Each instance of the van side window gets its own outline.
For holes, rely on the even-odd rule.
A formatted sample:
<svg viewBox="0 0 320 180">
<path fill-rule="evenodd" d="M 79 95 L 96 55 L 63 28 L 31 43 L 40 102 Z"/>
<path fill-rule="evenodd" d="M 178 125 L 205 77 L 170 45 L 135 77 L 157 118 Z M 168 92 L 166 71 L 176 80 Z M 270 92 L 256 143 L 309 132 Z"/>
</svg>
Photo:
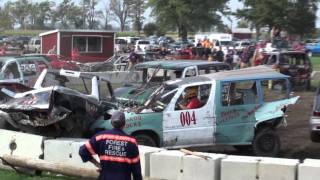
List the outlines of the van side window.
<svg viewBox="0 0 320 180">
<path fill-rule="evenodd" d="M 211 84 L 202 84 L 204 85 L 194 86 L 190 86 L 185 88 L 183 92 L 179 97 L 176 103 L 175 110 L 176 110 L 197 109 L 202 107 L 207 104 L 210 95 L 211 89 Z"/>
<path fill-rule="evenodd" d="M 273 80 L 269 80 L 261 81 L 261 84 L 263 92 L 263 98 L 264 102 L 270 102 L 285 99 L 287 98 L 287 89 L 288 89 L 287 85 L 286 80 L 282 79 L 275 79 Z"/>
<path fill-rule="evenodd" d="M 250 104 L 254 104 L 258 103 L 258 96 L 256 82 L 254 81 L 241 81 L 239 82 L 233 82 L 223 83 L 222 86 L 221 102 L 223 106 L 241 105 Z"/>
</svg>

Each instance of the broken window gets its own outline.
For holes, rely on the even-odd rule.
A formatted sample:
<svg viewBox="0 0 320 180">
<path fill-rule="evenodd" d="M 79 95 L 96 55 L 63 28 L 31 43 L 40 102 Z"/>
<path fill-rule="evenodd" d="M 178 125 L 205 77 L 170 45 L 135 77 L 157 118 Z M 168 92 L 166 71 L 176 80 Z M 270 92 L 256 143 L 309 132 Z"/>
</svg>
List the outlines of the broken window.
<svg viewBox="0 0 320 180">
<path fill-rule="evenodd" d="M 8 64 L 2 72 L 2 75 L 1 75 L 3 79 L 15 79 L 20 78 L 20 74 L 18 68 L 18 66 L 16 62 L 10 62 L 10 64 Z"/>
<path fill-rule="evenodd" d="M 261 81 L 261 83 L 263 91 L 263 98 L 264 102 L 271 102 L 284 99 L 287 98 L 287 92 L 288 88 L 287 85 L 287 81 L 284 79 L 274 79 L 272 80 L 267 80 Z"/>
<path fill-rule="evenodd" d="M 254 81 L 240 81 L 238 82 L 231 82 L 223 83 L 222 85 L 221 102 L 223 106 L 241 105 L 250 104 L 254 104 L 258 103 L 258 96 L 256 82 Z"/>
</svg>

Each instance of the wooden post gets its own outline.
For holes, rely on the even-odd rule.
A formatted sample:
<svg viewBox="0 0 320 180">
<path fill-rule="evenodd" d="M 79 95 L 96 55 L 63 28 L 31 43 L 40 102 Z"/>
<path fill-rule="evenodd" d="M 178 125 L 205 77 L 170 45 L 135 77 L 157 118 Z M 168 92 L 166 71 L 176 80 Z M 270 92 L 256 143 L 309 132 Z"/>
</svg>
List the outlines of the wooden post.
<svg viewBox="0 0 320 180">
<path fill-rule="evenodd" d="M 62 174 L 68 176 L 73 176 L 83 178 L 92 178 L 97 179 L 99 174 L 96 170 L 91 169 L 81 168 L 73 166 L 71 166 L 61 163 L 50 162 L 40 159 L 25 158 L 25 157 L 7 155 L 3 155 L 3 157 L 2 158 L 10 164 L 14 166 L 27 168 L 52 172 Z"/>
</svg>

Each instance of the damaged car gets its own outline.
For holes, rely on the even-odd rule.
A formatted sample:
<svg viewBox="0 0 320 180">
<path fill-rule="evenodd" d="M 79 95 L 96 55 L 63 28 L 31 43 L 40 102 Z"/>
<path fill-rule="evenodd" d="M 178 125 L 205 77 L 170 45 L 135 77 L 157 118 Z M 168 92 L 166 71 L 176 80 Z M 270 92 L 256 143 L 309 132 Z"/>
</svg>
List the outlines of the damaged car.
<svg viewBox="0 0 320 180">
<path fill-rule="evenodd" d="M 286 122 L 285 117 L 285 112 L 289 104 L 295 104 L 299 97 L 290 97 L 290 87 L 289 76 L 280 73 L 270 68 L 263 66 L 254 67 L 238 70 L 227 71 L 168 81 L 164 83 L 157 89 L 153 93 L 149 98 L 144 105 L 126 110 L 126 125 L 124 131 L 136 138 L 138 142 L 143 145 L 164 147 L 171 149 L 187 147 L 194 147 L 218 145 L 231 145 L 239 149 L 247 148 L 253 150 L 254 154 L 260 156 L 276 156 L 280 150 L 280 140 L 276 128 Z M 96 129 L 112 129 L 110 119 L 96 121 L 91 128 L 92 132 Z M 192 99 L 197 98 L 197 106 L 188 106 L 186 100 L 192 93 Z"/>
<path fill-rule="evenodd" d="M 180 78 L 190 77 L 199 75 L 204 74 L 214 73 L 231 69 L 229 65 L 223 62 L 212 62 L 201 60 L 193 61 L 195 60 L 159 60 L 157 61 L 151 61 L 139 63 L 135 66 L 135 71 L 131 71 L 133 73 L 128 75 L 127 80 L 123 87 L 115 89 L 115 96 L 118 102 L 123 105 L 128 106 L 143 105 L 152 93 L 155 90 L 165 81 Z M 142 82 L 137 82 L 134 74 L 133 74 L 136 70 L 142 72 Z"/>
<path fill-rule="evenodd" d="M 73 71 L 63 70 L 50 70 L 44 69 L 32 89 L 22 84 L 16 83 L 0 83 L 0 98 L 1 102 L 0 107 L 0 128 L 10 129 L 22 131 L 29 133 L 53 137 L 84 137 L 88 135 L 88 128 L 95 120 L 107 118 L 111 116 L 104 112 L 117 107 L 110 102 L 114 100 L 113 91 L 111 85 L 108 81 L 98 76 Z"/>
</svg>

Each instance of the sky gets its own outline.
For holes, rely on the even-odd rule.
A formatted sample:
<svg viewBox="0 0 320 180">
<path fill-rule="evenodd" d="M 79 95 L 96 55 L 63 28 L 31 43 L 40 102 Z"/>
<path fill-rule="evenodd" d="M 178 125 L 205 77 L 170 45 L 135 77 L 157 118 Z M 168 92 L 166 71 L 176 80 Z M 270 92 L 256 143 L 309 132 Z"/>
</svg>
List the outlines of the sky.
<svg viewBox="0 0 320 180">
<path fill-rule="evenodd" d="M 233 12 L 237 10 L 238 9 L 243 7 L 243 4 L 237 0 L 230 0 L 228 4 L 229 4 L 229 6 Z M 230 18 L 232 19 L 232 22 L 225 17 L 223 18 L 224 24 L 225 22 L 230 28 L 232 23 L 232 28 L 235 28 L 237 24 L 237 19 L 234 17 Z M 106 1 L 110 1 L 108 0 L 99 0 L 98 9 L 104 9 L 106 5 Z M 316 27 L 319 28 L 320 28 L 320 10 L 318 10 L 317 13 Z M 145 16 L 146 17 L 150 17 L 150 9 L 146 11 Z M 32 2 L 39 2 L 44 1 L 46 0 L 29 0 Z M 146 22 L 149 22 L 153 20 L 149 18 L 146 18 Z M 2 0 L 1 3 L 2 4 L 8 1 L 9 0 Z M 78 3 L 82 0 L 73 0 L 74 2 Z M 55 0 L 55 2 L 62 2 L 62 0 Z M 14 1 L 16 0 L 12 0 L 10 1 Z M 319 2 L 319 6 L 320 8 L 320 4 Z"/>
</svg>

